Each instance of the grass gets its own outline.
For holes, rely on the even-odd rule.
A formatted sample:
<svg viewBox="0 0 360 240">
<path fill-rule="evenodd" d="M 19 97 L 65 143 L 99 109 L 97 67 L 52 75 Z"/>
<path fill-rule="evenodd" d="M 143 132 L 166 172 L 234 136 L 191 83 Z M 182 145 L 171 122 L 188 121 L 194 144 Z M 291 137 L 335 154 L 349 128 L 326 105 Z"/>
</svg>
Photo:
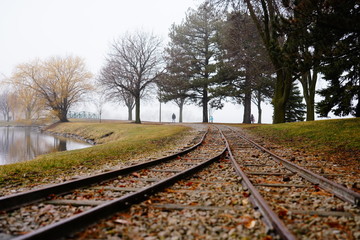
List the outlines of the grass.
<svg viewBox="0 0 360 240">
<path fill-rule="evenodd" d="M 33 160 L 12 164 L 0 166 L 0 187 L 11 184 L 14 185 L 31 184 L 46 178 L 50 181 L 64 174 L 76 174 L 83 169 L 95 169 L 102 165 L 114 165 L 119 161 L 126 161 L 144 155 L 148 155 L 169 146 L 175 140 L 179 138 L 182 134 L 186 134 L 188 128 L 182 126 L 170 125 L 139 125 L 127 123 L 101 123 L 71 122 L 69 123 L 62 123 L 55 125 L 48 130 L 55 132 L 76 134 L 85 138 L 92 139 L 99 144 L 90 148 L 42 155 Z"/>
<path fill-rule="evenodd" d="M 349 119 L 344 119 L 326 120 L 307 122 L 302 122 L 268 125 L 248 125 L 244 127 L 257 134 L 269 138 L 273 141 L 282 145 L 296 149 L 305 149 L 310 152 L 320 151 L 321 152 L 326 152 L 329 154 L 338 154 L 353 155 L 353 158 L 358 158 L 357 160 L 360 161 L 357 155 L 360 151 L 360 118 L 353 118 Z"/>
</svg>

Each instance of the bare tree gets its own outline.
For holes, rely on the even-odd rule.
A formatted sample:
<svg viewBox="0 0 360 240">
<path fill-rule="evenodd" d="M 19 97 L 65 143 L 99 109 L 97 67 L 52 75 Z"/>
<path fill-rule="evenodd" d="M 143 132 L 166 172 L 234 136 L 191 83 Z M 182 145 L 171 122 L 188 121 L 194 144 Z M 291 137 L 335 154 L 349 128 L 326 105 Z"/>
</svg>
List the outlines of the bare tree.
<svg viewBox="0 0 360 240">
<path fill-rule="evenodd" d="M 34 90 L 45 102 L 46 106 L 53 111 L 54 115 L 58 117 L 61 122 L 68 122 L 67 115 L 68 111 L 72 105 L 81 101 L 86 92 L 92 89 L 92 86 L 89 81 L 92 76 L 90 72 L 86 70 L 84 61 L 78 57 L 67 57 L 63 58 L 59 57 L 52 57 L 45 61 L 41 61 L 37 60 L 30 63 L 22 64 L 17 66 L 11 80 L 12 84 Z"/>
<path fill-rule="evenodd" d="M 105 105 L 107 101 L 107 97 L 103 89 L 98 89 L 98 91 L 96 91 L 96 96 L 92 97 L 92 101 L 96 109 L 96 111 L 99 117 L 99 121 L 101 124 L 103 111 L 104 109 L 104 105 Z"/>
<path fill-rule="evenodd" d="M 4 120 L 8 122 L 9 122 L 10 118 L 11 107 L 10 98 L 11 93 L 9 91 L 5 90 L 6 91 L 2 91 L 4 92 L 0 94 L 0 111 L 3 116 Z"/>
<path fill-rule="evenodd" d="M 112 64 L 112 62 L 107 62 L 107 65 L 102 69 L 99 77 L 98 78 L 98 82 L 104 87 L 106 88 L 104 90 L 107 94 L 107 100 L 117 103 L 122 103 L 127 107 L 128 111 L 128 120 L 132 122 L 132 113 L 133 109 L 135 106 L 135 100 L 133 96 L 130 92 L 123 88 L 115 84 L 117 82 L 116 79 L 117 77 L 112 70 L 114 68 Z"/>
<path fill-rule="evenodd" d="M 134 98 L 136 111 L 135 112 L 135 123 L 141 123 L 140 116 L 140 100 L 144 92 L 154 81 L 159 75 L 162 59 L 160 53 L 161 40 L 152 34 L 150 34 L 143 32 L 136 32 L 132 34 L 125 34 L 113 43 L 105 66 L 100 73 L 100 81 L 109 91 L 118 91 L 119 95 L 124 95 L 128 93 Z"/>
</svg>

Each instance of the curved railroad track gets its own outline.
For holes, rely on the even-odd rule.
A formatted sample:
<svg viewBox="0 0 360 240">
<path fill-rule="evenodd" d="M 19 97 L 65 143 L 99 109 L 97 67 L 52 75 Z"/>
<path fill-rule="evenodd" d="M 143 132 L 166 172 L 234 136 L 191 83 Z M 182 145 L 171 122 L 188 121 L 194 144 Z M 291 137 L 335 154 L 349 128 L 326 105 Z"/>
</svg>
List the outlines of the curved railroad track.
<svg viewBox="0 0 360 240">
<path fill-rule="evenodd" d="M 27 192 L 0 198 L 0 228 L 11 239 L 52 239 L 64 237 L 71 239 L 102 239 L 110 236 L 125 239 L 162 238 L 166 239 L 174 237 L 180 239 L 185 235 L 189 239 L 237 239 L 244 237 L 260 239 L 269 238 L 296 239 L 355 239 L 360 236 L 359 194 L 280 157 L 247 138 L 236 128 L 221 126 L 211 128 L 198 144 L 179 153 L 163 158 L 82 179 L 56 185 L 52 188 Z M 23 218 L 22 224 L 16 221 Z M 228 157 L 223 155 L 227 149 Z"/>
<path fill-rule="evenodd" d="M 198 144 L 181 152 L 159 159 L 113 171 L 58 184 L 45 188 L 3 197 L 0 198 L 0 229 L 11 239 L 53 239 L 62 237 L 110 215 L 135 203 L 147 199 L 150 195 L 203 168 L 220 157 L 225 151 L 225 146 L 207 144 L 217 131 L 208 131 Z M 202 153 L 206 149 L 206 156 Z M 20 218 L 24 222 L 19 222 Z"/>
<path fill-rule="evenodd" d="M 227 139 L 230 156 L 237 171 L 243 178 L 243 184 L 248 187 L 254 197 L 253 201 L 263 214 L 268 225 L 273 226 L 282 238 L 287 239 L 355 239 L 360 236 L 360 213 L 359 208 L 360 198 L 360 194 L 353 191 L 341 185 L 300 166 L 282 158 L 244 136 L 237 128 L 223 127 L 223 132 Z M 267 206 L 277 215 L 274 217 L 271 212 L 267 214 Z"/>
</svg>

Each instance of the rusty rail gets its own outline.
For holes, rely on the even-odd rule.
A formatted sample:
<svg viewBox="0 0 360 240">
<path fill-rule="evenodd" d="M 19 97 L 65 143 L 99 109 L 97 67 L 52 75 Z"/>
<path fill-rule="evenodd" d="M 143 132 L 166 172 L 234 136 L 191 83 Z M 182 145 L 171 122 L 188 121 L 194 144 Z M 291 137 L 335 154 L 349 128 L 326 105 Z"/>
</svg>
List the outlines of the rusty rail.
<svg viewBox="0 0 360 240">
<path fill-rule="evenodd" d="M 225 142 L 231 162 L 234 167 L 236 172 L 241 178 L 241 184 L 250 191 L 251 195 L 250 194 L 250 199 L 254 206 L 259 209 L 264 219 L 264 221 L 268 227 L 270 231 L 275 231 L 282 239 L 291 240 L 296 240 L 295 236 L 293 235 L 279 218 L 278 216 L 270 207 L 258 191 L 253 185 L 245 173 L 241 169 L 239 165 L 236 161 L 231 151 L 230 145 L 227 140 L 222 131 L 221 130 L 221 134 Z"/>
<path fill-rule="evenodd" d="M 47 226 L 25 235 L 13 238 L 13 240 L 54 239 L 58 239 L 70 234 L 78 231 L 102 219 L 110 216 L 119 211 L 124 210 L 135 204 L 145 200 L 151 195 L 162 190 L 178 181 L 194 174 L 219 159 L 225 152 L 227 148 L 225 148 L 220 154 L 189 169 L 183 171 L 171 177 L 158 182 L 151 186 L 142 189 L 138 191 L 108 202 L 104 204 L 59 222 Z"/>
<path fill-rule="evenodd" d="M 2 197 L 0 197 L 0 211 L 6 211 L 16 209 L 26 205 L 40 201 L 46 200 L 49 196 L 54 195 L 64 194 L 69 192 L 75 189 L 85 187 L 97 183 L 104 181 L 113 179 L 121 175 L 125 175 L 148 167 L 174 159 L 189 152 L 193 150 L 202 144 L 206 135 L 208 132 L 207 130 L 198 143 L 188 148 L 181 152 L 147 162 L 111 171 L 91 176 L 69 181 L 62 183 L 56 184 L 43 188 L 20 193 Z"/>
<path fill-rule="evenodd" d="M 247 138 L 241 134 L 239 134 L 240 137 L 252 144 L 260 150 L 269 154 L 274 158 L 274 160 L 282 164 L 286 168 L 293 172 L 297 173 L 302 177 L 306 179 L 310 182 L 317 185 L 327 191 L 328 191 L 344 201 L 348 202 L 360 208 L 360 194 L 349 189 L 337 183 L 330 180 L 311 171 L 282 158 L 256 143 L 250 139 Z"/>
</svg>

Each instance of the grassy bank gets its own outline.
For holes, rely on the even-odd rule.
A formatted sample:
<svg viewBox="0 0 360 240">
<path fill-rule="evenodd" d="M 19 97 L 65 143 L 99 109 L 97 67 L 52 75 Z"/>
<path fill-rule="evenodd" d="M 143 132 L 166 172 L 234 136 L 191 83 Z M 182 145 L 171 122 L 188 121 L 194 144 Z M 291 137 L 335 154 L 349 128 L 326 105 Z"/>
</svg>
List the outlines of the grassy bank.
<svg viewBox="0 0 360 240">
<path fill-rule="evenodd" d="M 144 154 L 148 155 L 154 152 L 159 148 L 166 148 L 175 140 L 187 132 L 187 128 L 182 126 L 170 125 L 138 125 L 127 123 L 98 123 L 72 122 L 58 124 L 48 129 L 49 131 L 74 134 L 95 141 L 98 145 L 89 148 L 64 152 L 58 152 L 40 156 L 33 160 L 9 165 L 0 166 L 0 187 L 11 184 L 27 184 L 36 183 L 45 179 L 50 182 L 63 174 L 78 174 L 83 169 L 95 169 L 104 164 L 113 165 L 120 161 L 125 161 L 139 156 Z"/>
<path fill-rule="evenodd" d="M 343 119 L 325 120 L 309 122 L 303 122 L 268 125 L 247 125 L 246 128 L 252 132 L 265 137 L 279 144 L 296 149 L 305 149 L 310 152 L 319 151 L 323 153 L 342 155 L 360 161 L 358 155 L 360 152 L 360 118 L 353 118 L 351 119 Z"/>
</svg>

